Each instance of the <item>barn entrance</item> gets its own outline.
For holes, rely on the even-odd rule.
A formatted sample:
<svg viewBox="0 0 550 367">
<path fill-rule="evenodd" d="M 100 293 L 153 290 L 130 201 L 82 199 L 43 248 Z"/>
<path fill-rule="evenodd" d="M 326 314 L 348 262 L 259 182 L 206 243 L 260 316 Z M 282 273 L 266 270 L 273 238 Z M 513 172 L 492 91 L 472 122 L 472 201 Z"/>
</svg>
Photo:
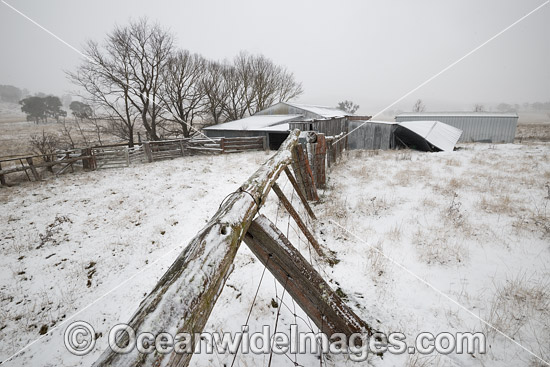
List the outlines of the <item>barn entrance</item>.
<svg viewBox="0 0 550 367">
<path fill-rule="evenodd" d="M 269 149 L 272 150 L 277 150 L 288 136 L 290 134 L 287 132 L 278 132 L 276 133 L 268 133 L 268 141 Z"/>
</svg>

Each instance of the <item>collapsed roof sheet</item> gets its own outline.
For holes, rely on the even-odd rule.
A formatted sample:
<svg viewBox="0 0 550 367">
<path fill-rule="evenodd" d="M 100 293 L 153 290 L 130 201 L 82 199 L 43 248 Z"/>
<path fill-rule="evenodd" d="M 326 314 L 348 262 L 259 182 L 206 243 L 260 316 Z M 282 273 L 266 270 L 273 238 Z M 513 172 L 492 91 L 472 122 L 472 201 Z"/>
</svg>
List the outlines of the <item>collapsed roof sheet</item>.
<svg viewBox="0 0 550 367">
<path fill-rule="evenodd" d="M 395 132 L 398 138 L 403 138 L 409 141 L 409 145 L 416 143 L 417 148 L 424 147 L 430 148 L 429 145 L 422 141 L 418 141 L 418 137 L 422 138 L 428 143 L 440 150 L 445 151 L 453 151 L 455 146 L 459 139 L 463 131 L 444 123 L 437 121 L 407 121 L 405 122 L 398 123 L 398 128 Z M 406 133 L 401 129 L 399 127 L 406 129 L 414 133 L 416 137 Z"/>
</svg>

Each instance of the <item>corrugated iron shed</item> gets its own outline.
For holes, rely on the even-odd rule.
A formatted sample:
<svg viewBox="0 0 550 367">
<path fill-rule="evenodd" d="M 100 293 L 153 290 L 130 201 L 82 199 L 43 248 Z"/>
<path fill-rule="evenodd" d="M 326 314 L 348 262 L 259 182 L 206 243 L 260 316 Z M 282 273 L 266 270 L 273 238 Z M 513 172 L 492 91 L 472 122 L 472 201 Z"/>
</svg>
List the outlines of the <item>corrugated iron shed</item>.
<svg viewBox="0 0 550 367">
<path fill-rule="evenodd" d="M 395 117 L 396 122 L 413 121 L 439 121 L 464 131 L 459 142 L 481 142 L 504 143 L 513 143 L 517 127 L 518 115 L 514 113 L 467 112 L 424 112 L 420 113 L 404 113 Z"/>
</svg>

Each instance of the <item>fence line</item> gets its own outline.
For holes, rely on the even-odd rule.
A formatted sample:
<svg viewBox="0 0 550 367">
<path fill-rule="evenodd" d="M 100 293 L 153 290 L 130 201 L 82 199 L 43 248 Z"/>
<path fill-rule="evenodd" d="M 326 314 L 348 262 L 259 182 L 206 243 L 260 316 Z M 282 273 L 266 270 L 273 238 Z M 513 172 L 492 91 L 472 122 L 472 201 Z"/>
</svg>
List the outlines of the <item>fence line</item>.
<svg viewBox="0 0 550 367">
<path fill-rule="evenodd" d="M 6 179 L 7 175 L 19 172 L 24 172 L 28 180 L 40 181 L 42 178 L 37 168 L 47 168 L 52 174 L 59 175 L 69 170 L 74 171 L 74 165 L 89 170 L 125 167 L 135 163 L 152 162 L 199 154 L 224 154 L 255 150 L 267 150 L 266 137 L 238 138 L 192 139 L 188 138 L 162 141 L 148 141 L 130 148 L 125 144 L 117 144 L 98 146 L 87 148 L 78 148 L 60 151 L 52 154 L 40 155 L 33 155 L 0 159 L 0 185 L 7 186 L 9 185 Z"/>
<path fill-rule="evenodd" d="M 305 197 L 307 192 L 315 192 L 315 184 L 307 156 L 302 145 L 298 143 L 299 130 L 293 130 L 278 151 L 271 157 L 237 190 L 226 197 L 215 214 L 182 251 L 151 292 L 144 298 L 128 323 L 137 335 L 144 331 L 157 335 L 160 331 L 171 330 L 190 335 L 192 347 L 188 353 L 140 354 L 135 348 L 126 354 L 117 353 L 108 347 L 93 366 L 99 367 L 117 365 L 159 365 L 185 367 L 189 365 L 195 345 L 200 339 L 195 336 L 202 331 L 234 266 L 233 262 L 240 244 L 243 240 L 255 255 L 284 287 L 322 333 L 342 333 L 348 337 L 357 333 L 363 333 L 370 337 L 377 331 L 354 313 L 324 279 L 267 217 L 257 214 L 268 198 L 271 188 L 315 250 L 319 259 L 333 265 L 338 262 L 330 250 L 323 247 L 280 188 L 277 183 L 279 175 L 285 172 L 297 192 L 303 191 L 299 195 L 310 217 L 316 218 Z M 333 156 L 336 162 L 345 148 L 345 144 L 333 144 L 329 150 L 323 144 L 328 140 L 333 142 L 339 137 L 327 138 L 320 134 L 310 145 L 315 144 L 313 161 L 326 162 L 328 156 Z M 121 333 L 114 342 L 118 345 L 127 345 L 129 337 L 127 333 Z M 248 142 L 243 141 L 240 146 L 246 146 Z M 221 142 L 221 150 L 225 149 L 225 144 Z M 320 200 L 317 196 L 308 200 Z"/>
</svg>

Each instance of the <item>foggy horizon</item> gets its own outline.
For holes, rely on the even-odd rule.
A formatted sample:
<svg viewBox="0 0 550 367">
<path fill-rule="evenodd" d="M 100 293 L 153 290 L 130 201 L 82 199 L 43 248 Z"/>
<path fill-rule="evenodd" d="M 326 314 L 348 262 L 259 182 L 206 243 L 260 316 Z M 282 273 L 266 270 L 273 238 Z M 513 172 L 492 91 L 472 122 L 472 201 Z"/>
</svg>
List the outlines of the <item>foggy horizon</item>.
<svg viewBox="0 0 550 367">
<path fill-rule="evenodd" d="M 506 2 L 493 1 L 480 4 L 472 1 L 441 3 L 425 1 L 412 3 L 347 1 L 343 3 L 313 2 L 292 3 L 287 1 L 264 5 L 249 0 L 229 3 L 216 1 L 184 4 L 172 2 L 159 5 L 143 2 L 116 2 L 75 3 L 63 0 L 41 3 L 31 1 L 11 0 L 9 4 L 75 48 L 80 49 L 87 40 L 102 42 L 115 25 L 126 25 L 130 20 L 145 16 L 169 30 L 176 36 L 176 47 L 216 60 L 230 60 L 241 50 L 254 54 L 262 54 L 291 71 L 303 86 L 304 92 L 295 102 L 300 103 L 334 106 L 340 101 L 348 99 L 360 105 L 359 114 L 374 114 L 486 41 L 540 5 L 544 1 Z M 409 110 L 416 99 L 423 99 L 428 111 L 440 109 L 468 110 L 476 103 L 491 105 L 501 103 L 518 104 L 550 101 L 550 35 L 549 6 L 543 7 L 390 109 Z M 82 56 L 2 3 L 0 16 L 3 56 L 0 60 L 0 83 L 31 91 L 58 95 L 69 94 L 77 88 L 66 79 L 65 71 L 74 71 L 81 62 Z"/>
</svg>

